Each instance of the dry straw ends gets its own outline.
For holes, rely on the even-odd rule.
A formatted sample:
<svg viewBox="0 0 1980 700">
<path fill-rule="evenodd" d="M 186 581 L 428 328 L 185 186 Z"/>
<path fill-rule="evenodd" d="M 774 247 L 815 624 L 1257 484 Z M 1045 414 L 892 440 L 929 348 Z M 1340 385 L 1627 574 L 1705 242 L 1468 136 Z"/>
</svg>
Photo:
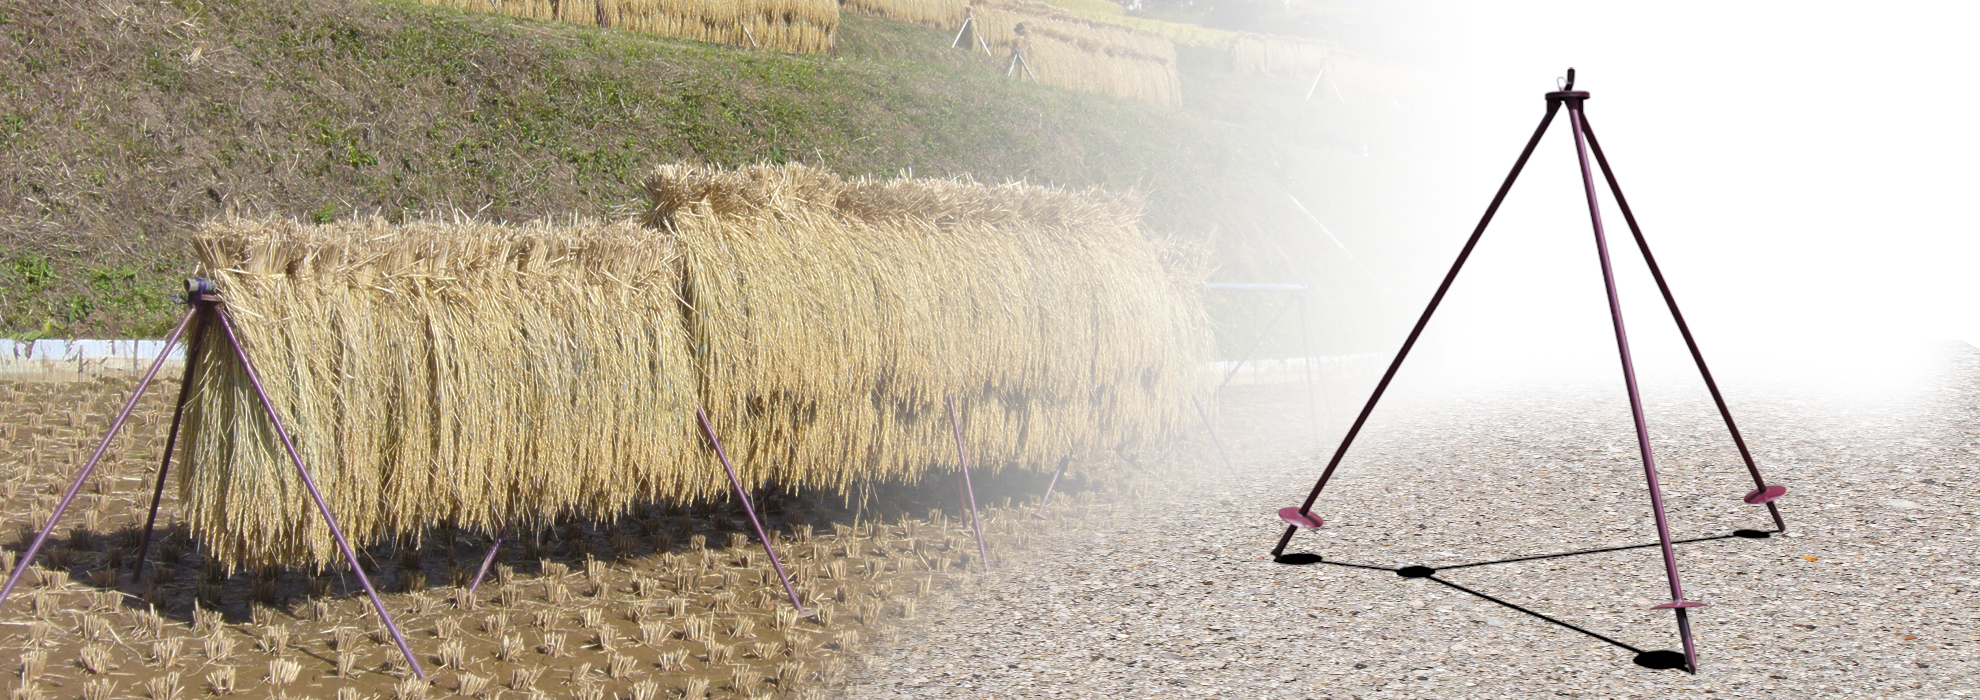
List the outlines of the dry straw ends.
<svg viewBox="0 0 1980 700">
<path fill-rule="evenodd" d="M 631 223 L 517 226 L 431 222 L 396 225 L 376 220 L 319 226 L 292 222 L 227 219 L 209 223 L 195 239 L 203 274 L 214 279 L 241 339 L 302 456 L 346 532 L 358 544 L 447 524 L 488 532 L 569 512 L 609 514 L 639 499 L 694 499 L 720 492 L 720 472 L 704 466 L 692 426 L 696 377 L 687 355 L 675 255 L 667 237 Z M 342 559 L 217 325 L 211 325 L 196 364 L 195 400 L 188 410 L 180 484 L 191 529 L 216 560 L 232 565 L 321 564 Z"/>
<path fill-rule="evenodd" d="M 419 0 L 431 4 L 526 18 L 650 33 L 664 36 L 748 47 L 759 47 L 790 53 L 822 53 L 833 50 L 840 9 L 836 0 Z"/>
<path fill-rule="evenodd" d="M 1166 254 L 1138 225 L 1139 201 L 1098 191 L 1071 191 L 1021 184 L 987 186 L 965 181 L 844 179 L 800 166 L 719 170 L 670 165 L 652 178 L 653 223 L 673 233 L 682 256 L 690 328 L 708 404 L 724 441 L 751 477 L 840 489 L 863 480 L 916 478 L 931 468 L 950 470 L 957 460 L 943 401 L 952 392 L 961 404 L 971 459 L 976 466 L 1049 468 L 1065 453 L 1114 448 L 1134 449 L 1167 439 L 1185 424 L 1191 394 L 1199 389 L 1193 368 L 1209 341 L 1198 295 L 1202 273 L 1193 256 Z"/>
</svg>

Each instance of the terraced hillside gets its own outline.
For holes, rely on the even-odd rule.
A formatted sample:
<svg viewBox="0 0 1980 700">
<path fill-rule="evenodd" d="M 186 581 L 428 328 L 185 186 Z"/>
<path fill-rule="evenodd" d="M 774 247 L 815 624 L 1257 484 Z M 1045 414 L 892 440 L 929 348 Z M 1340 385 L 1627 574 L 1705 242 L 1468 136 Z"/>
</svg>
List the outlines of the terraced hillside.
<svg viewBox="0 0 1980 700">
<path fill-rule="evenodd" d="M 835 55 L 796 56 L 406 4 L 337 0 L 135 2 L 88 0 L 73 4 L 27 3 L 0 8 L 0 331 L 14 337 L 156 337 L 172 319 L 171 293 L 191 264 L 185 236 L 199 220 L 230 210 L 322 220 L 377 213 L 389 218 L 460 213 L 498 220 L 621 213 L 640 200 L 639 178 L 655 164 L 680 160 L 719 164 L 800 161 L 848 174 L 952 175 L 1138 190 L 1147 195 L 1152 228 L 1211 244 L 1226 275 L 1286 278 L 1313 273 L 1285 262 L 1322 249 L 1278 188 L 1337 176 L 1326 160 L 1356 150 L 1338 136 L 1359 117 L 1334 103 L 1299 100 L 1305 85 L 1231 77 L 1214 57 L 1183 56 L 1186 101 L 1182 108 L 1165 108 L 1008 80 L 990 57 L 947 49 L 950 37 L 935 29 L 847 15 Z"/>
</svg>

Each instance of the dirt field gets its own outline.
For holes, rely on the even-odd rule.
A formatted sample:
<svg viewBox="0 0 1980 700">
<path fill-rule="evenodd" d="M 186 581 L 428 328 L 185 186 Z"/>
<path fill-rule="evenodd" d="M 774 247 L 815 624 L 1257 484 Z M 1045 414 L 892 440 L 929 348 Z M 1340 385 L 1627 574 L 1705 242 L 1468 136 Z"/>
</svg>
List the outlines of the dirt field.
<svg viewBox="0 0 1980 700">
<path fill-rule="evenodd" d="M 819 697 L 841 684 L 853 652 L 919 614 L 917 603 L 938 589 L 970 585 L 977 549 L 950 478 L 847 496 L 808 493 L 769 495 L 763 502 L 784 560 L 818 619 L 799 619 L 733 503 L 640 510 L 614 522 L 573 521 L 513 538 L 478 595 L 464 592 L 489 543 L 483 537 L 451 532 L 366 549 L 366 567 L 432 678 L 430 685 L 409 681 L 410 671 L 349 573 L 278 570 L 229 572 L 207 563 L 176 521 L 176 487 L 168 487 L 144 581 L 131 582 L 129 572 L 167 428 L 176 380 L 168 377 L 148 395 L 0 615 L 0 663 L 15 698 L 194 698 L 206 696 L 380 698 L 461 696 L 615 698 Z M 10 568 L 79 469 L 135 380 L 122 373 L 80 381 L 46 381 L 49 377 L 0 376 L 0 445 L 4 445 L 4 517 L 12 525 L 0 561 Z M 1075 464 L 1059 486 L 1061 497 L 1038 518 L 1026 504 L 1043 490 L 1044 478 L 1027 472 L 975 479 L 993 559 L 1020 560 L 1035 534 L 1056 531 L 1096 507 L 1095 493 L 1132 491 L 1110 475 L 1137 468 L 1118 464 Z"/>
<path fill-rule="evenodd" d="M 1620 382 L 1460 391 L 1441 386 L 1388 400 L 1316 506 L 1326 526 L 1299 534 L 1288 551 L 1321 559 L 1294 567 L 1266 556 L 1284 527 L 1273 511 L 1300 503 L 1333 447 L 1305 438 L 1303 398 L 1264 387 L 1231 392 L 1222 409 L 1237 472 L 1214 467 L 1164 481 L 1144 499 L 1047 537 L 1025 561 L 942 596 L 898 639 L 867 648 L 846 696 L 853 698 L 1653 698 L 1955 698 L 1980 696 L 1980 586 L 1974 579 L 1980 487 L 1980 351 L 1960 345 L 1929 380 L 1869 394 L 1835 393 L 1830 375 L 1771 385 L 1722 374 L 1733 409 L 1771 482 L 1789 485 L 1786 536 L 1742 537 L 1735 530 L 1773 530 L 1765 509 L 1739 502 L 1752 485 L 1701 386 L 1646 386 L 1647 407 L 1687 599 L 1710 603 L 1692 614 L 1700 662 L 1699 675 L 1637 666 L 1637 653 L 1679 648 L 1671 613 L 1650 607 L 1669 598 Z M 1435 570 L 1427 577 L 1399 576 L 1410 566 Z"/>
</svg>

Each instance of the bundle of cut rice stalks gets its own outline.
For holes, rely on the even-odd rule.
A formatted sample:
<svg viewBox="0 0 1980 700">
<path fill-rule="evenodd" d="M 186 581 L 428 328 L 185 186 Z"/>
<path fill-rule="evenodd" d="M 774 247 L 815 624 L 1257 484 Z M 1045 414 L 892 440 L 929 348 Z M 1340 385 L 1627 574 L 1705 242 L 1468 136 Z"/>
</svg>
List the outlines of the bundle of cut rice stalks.
<svg viewBox="0 0 1980 700">
<path fill-rule="evenodd" d="M 1238 35 L 1237 32 L 1189 24 L 1176 23 L 1129 15 L 1123 6 L 1111 0 L 1043 0 L 1044 2 L 1094 20 L 1144 29 L 1168 37 L 1176 44 L 1227 50 Z"/>
<path fill-rule="evenodd" d="M 839 10 L 837 0 L 419 0 L 433 4 L 518 17 L 627 30 L 713 43 L 764 48 L 790 53 L 828 53 L 834 46 Z"/>
<path fill-rule="evenodd" d="M 1181 103 L 1181 90 L 1174 43 L 1159 33 L 1120 24 L 1093 20 L 1035 0 L 972 0 L 973 29 L 992 49 L 1022 52 L 1026 64 L 1041 83 L 1173 106 Z"/>
<path fill-rule="evenodd" d="M 799 165 L 719 170 L 669 165 L 648 185 L 656 206 L 649 221 L 678 237 L 691 338 L 719 435 L 748 474 L 782 483 L 841 488 L 866 480 L 916 479 L 928 469 L 953 470 L 956 456 L 943 400 L 953 392 L 961 406 L 972 463 L 993 470 L 1008 466 L 1049 470 L 1065 453 L 1110 448 L 1137 449 L 1169 438 L 1185 427 L 1197 381 L 1193 367 L 1208 343 L 1200 298 L 1200 257 L 1166 251 L 1138 227 L 1139 201 L 1098 191 L 1071 191 L 1021 184 L 987 186 L 968 181 L 844 179 Z"/>
<path fill-rule="evenodd" d="M 863 15 L 912 23 L 949 30 L 955 30 L 960 28 L 967 14 L 968 0 L 845 0 L 844 9 Z"/>
<path fill-rule="evenodd" d="M 1315 40 L 1293 37 L 1247 33 L 1239 35 L 1231 45 L 1232 69 L 1239 74 L 1304 77 L 1310 78 L 1323 69 L 1329 57 L 1330 47 L 1326 44 Z"/>
<path fill-rule="evenodd" d="M 209 223 L 195 239 L 203 275 L 214 280 L 275 405 L 347 535 L 358 545 L 448 524 L 489 532 L 566 513 L 612 515 L 636 500 L 690 500 L 714 495 L 726 486 L 719 468 L 705 465 L 692 416 L 698 401 L 678 297 L 679 264 L 668 237 L 632 223 L 511 226 L 433 222 L 395 225 L 376 220 L 324 225 L 230 219 Z M 190 526 L 215 560 L 235 566 L 341 563 L 327 529 L 268 423 L 247 379 L 215 325 L 196 361 L 196 399 L 188 410 L 180 485 Z"/>
<path fill-rule="evenodd" d="M 1155 447 L 1184 429 L 1208 337 L 1200 301 L 1201 256 L 1151 242 L 1138 225 L 1138 201 L 1101 192 L 937 180 L 847 180 L 799 166 L 711 170 L 671 165 L 653 179 L 650 225 L 575 221 L 566 225 L 364 221 L 324 225 L 232 219 L 213 221 L 195 238 L 203 275 L 211 278 L 295 443 L 348 536 L 358 545 L 452 525 L 486 533 L 572 514 L 609 519 L 637 502 L 689 502 L 723 495 L 728 486 L 695 424 L 695 408 L 705 405 L 747 488 L 808 486 L 842 490 L 868 481 L 913 479 L 958 464 L 944 398 L 957 397 L 973 465 L 1048 470 L 1067 453 Z M 213 559 L 230 566 L 321 565 L 340 561 L 333 542 L 219 329 L 209 327 L 186 420 L 180 484 L 191 529 Z"/>
<path fill-rule="evenodd" d="M 1140 54 L 1098 46 L 1089 39 L 1090 33 L 1066 33 L 1066 25 L 1055 23 L 1028 23 L 1019 25 L 1016 46 L 1029 70 L 1041 82 L 1084 92 L 1106 94 L 1171 106 L 1181 104 L 1181 87 L 1171 44 L 1167 55 Z"/>
</svg>

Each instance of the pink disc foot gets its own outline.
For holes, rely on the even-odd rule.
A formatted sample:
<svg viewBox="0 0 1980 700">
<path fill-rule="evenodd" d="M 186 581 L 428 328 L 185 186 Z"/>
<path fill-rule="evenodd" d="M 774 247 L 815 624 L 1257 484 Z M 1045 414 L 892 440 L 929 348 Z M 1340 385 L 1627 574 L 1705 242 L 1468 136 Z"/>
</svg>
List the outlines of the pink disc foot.
<svg viewBox="0 0 1980 700">
<path fill-rule="evenodd" d="M 1287 523 L 1299 528 L 1309 529 L 1321 527 L 1324 521 L 1319 517 L 1310 513 L 1302 514 L 1298 507 L 1287 507 L 1278 510 L 1278 516 Z"/>
<path fill-rule="evenodd" d="M 1675 601 L 1654 606 L 1653 609 L 1670 609 L 1691 608 L 1706 607 L 1708 604 L 1700 601 Z"/>
<path fill-rule="evenodd" d="M 1742 500 L 1748 504 L 1756 505 L 1768 503 L 1781 497 L 1788 491 L 1786 486 L 1778 484 L 1773 484 L 1761 489 L 1757 489 L 1745 495 Z"/>
</svg>

